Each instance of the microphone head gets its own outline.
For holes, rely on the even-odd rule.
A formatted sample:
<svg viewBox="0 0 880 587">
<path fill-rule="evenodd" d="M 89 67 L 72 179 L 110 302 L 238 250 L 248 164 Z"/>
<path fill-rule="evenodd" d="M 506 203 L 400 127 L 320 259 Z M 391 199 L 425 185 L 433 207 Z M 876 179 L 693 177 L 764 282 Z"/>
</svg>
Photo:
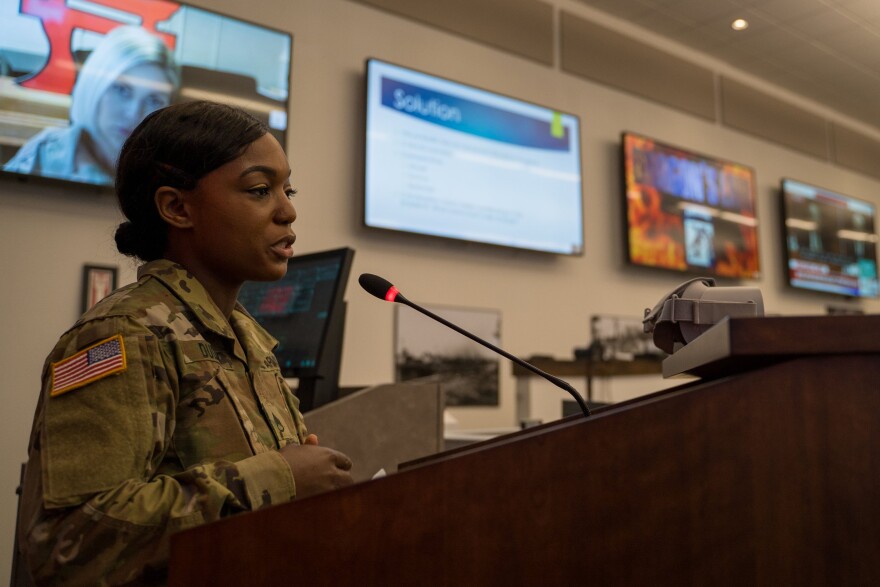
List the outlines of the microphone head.
<svg viewBox="0 0 880 587">
<path fill-rule="evenodd" d="M 372 295 L 380 299 L 393 302 L 402 297 L 396 287 L 383 278 L 373 274 L 364 273 L 359 276 L 358 282 L 363 289 Z"/>
</svg>

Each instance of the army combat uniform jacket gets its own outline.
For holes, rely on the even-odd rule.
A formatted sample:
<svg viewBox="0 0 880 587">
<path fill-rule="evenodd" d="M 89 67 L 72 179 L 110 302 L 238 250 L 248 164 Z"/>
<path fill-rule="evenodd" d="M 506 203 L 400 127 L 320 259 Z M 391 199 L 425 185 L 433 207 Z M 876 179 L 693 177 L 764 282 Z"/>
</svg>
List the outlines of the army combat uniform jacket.
<svg viewBox="0 0 880 587">
<path fill-rule="evenodd" d="M 278 343 L 238 305 L 228 322 L 200 283 L 182 267 L 164 259 L 141 266 L 137 282 L 114 292 L 90 310 L 62 337 L 47 360 L 29 448 L 29 458 L 21 501 L 19 540 L 36 582 L 79 584 L 162 583 L 166 578 L 170 533 L 239 512 L 253 510 L 294 499 L 295 487 L 291 469 L 277 450 L 291 443 L 303 443 L 306 432 L 297 401 L 282 377 L 272 350 Z"/>
</svg>

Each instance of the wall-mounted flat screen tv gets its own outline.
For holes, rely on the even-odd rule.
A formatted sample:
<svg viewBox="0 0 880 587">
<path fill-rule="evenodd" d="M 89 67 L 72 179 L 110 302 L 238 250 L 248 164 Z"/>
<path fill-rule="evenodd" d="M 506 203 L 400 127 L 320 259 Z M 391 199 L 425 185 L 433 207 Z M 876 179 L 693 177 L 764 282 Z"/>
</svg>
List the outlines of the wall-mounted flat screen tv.
<svg viewBox="0 0 880 587">
<path fill-rule="evenodd" d="M 370 58 L 367 62 L 366 135 L 366 161 L 364 222 L 369 227 L 559 254 L 580 255 L 583 251 L 583 214 L 578 117 L 557 110 Z"/>
<path fill-rule="evenodd" d="M 632 133 L 624 133 L 622 137 L 626 228 L 628 261 L 632 264 L 676 271 L 731 278 L 756 278 L 759 274 L 759 258 L 757 228 L 755 174 L 750 167 L 693 152 Z"/>
<path fill-rule="evenodd" d="M 878 283 L 876 209 L 872 203 L 791 179 L 783 179 L 781 185 L 782 215 L 784 226 L 787 281 L 793 287 L 853 297 L 878 297 Z"/>
<path fill-rule="evenodd" d="M 0 168 L 7 173 L 44 177 L 94 185 L 112 185 L 119 149 L 132 130 L 148 113 L 175 101 L 206 99 L 239 106 L 266 122 L 283 146 L 287 122 L 292 36 L 286 33 L 182 4 L 159 0 L 0 0 Z"/>
</svg>

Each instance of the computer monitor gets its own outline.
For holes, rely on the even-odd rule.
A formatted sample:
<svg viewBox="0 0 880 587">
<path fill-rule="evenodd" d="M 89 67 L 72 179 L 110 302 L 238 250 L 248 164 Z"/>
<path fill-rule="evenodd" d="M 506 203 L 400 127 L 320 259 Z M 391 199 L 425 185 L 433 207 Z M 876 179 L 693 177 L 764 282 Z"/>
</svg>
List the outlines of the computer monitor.
<svg viewBox="0 0 880 587">
<path fill-rule="evenodd" d="M 262 326 L 280 342 L 275 352 L 283 376 L 297 378 L 299 382 L 296 393 L 300 401 L 300 409 L 304 412 L 338 399 L 338 381 L 341 358 L 345 315 L 344 295 L 355 250 L 348 248 L 341 248 L 311 254 L 297 255 L 290 259 L 287 274 L 281 280 L 273 282 L 245 282 L 239 294 L 239 301 Z"/>
</svg>

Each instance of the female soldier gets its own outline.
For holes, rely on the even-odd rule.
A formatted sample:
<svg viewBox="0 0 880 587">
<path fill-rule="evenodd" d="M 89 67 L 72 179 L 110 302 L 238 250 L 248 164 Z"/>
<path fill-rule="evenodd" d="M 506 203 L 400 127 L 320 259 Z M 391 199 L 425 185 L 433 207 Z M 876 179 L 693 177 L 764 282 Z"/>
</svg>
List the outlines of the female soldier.
<svg viewBox="0 0 880 587">
<path fill-rule="evenodd" d="M 281 376 L 272 351 L 276 343 L 235 301 L 244 280 L 273 280 L 284 276 L 295 238 L 290 226 L 295 219 L 289 166 L 281 146 L 262 123 L 238 109 L 207 102 L 191 102 L 164 108 L 147 117 L 124 144 L 115 185 L 126 221 L 116 231 L 119 252 L 147 261 L 138 271 L 138 281 L 111 294 L 86 313 L 61 339 L 47 360 L 31 441 L 20 515 L 20 543 L 36 581 L 105 584 L 162 582 L 167 572 L 169 536 L 173 531 L 349 484 L 351 463 L 343 454 L 317 445 L 315 436 L 307 436 L 297 402 Z"/>
</svg>

